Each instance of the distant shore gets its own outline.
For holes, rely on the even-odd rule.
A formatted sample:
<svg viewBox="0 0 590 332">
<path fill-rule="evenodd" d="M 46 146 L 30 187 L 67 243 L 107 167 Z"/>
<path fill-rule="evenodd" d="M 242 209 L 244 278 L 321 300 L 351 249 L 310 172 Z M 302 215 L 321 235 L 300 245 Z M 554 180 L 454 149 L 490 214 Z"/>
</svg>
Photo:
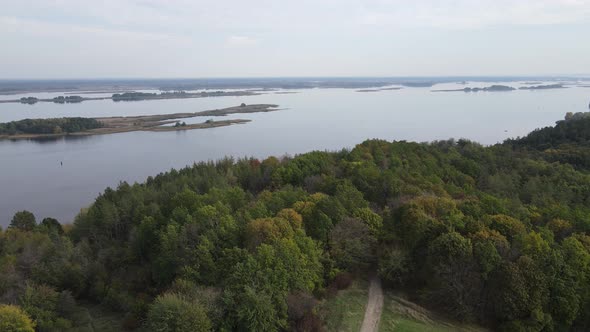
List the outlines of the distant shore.
<svg viewBox="0 0 590 332">
<path fill-rule="evenodd" d="M 479 91 L 488 92 L 501 92 L 519 90 L 538 90 L 559 89 L 563 89 L 568 88 L 562 84 L 548 84 L 546 85 L 524 86 L 517 89 L 513 87 L 504 85 L 493 85 L 486 87 L 481 88 L 479 87 L 472 88 L 468 87 L 457 89 L 447 89 L 431 90 L 431 92 L 481 92 Z"/>
<path fill-rule="evenodd" d="M 260 95 L 261 93 L 253 91 L 244 90 L 242 91 L 207 91 L 192 93 L 182 91 L 176 92 L 150 93 L 129 92 L 115 93 L 111 96 L 99 97 L 85 97 L 74 95 L 71 93 L 64 93 L 65 96 L 61 96 L 50 98 L 25 97 L 18 99 L 0 100 L 0 103 L 10 103 L 33 104 L 40 102 L 49 102 L 61 104 L 70 103 L 79 103 L 84 101 L 97 100 L 112 100 L 116 102 L 153 100 L 172 99 L 204 98 L 209 97 L 242 96 Z"/>
</svg>

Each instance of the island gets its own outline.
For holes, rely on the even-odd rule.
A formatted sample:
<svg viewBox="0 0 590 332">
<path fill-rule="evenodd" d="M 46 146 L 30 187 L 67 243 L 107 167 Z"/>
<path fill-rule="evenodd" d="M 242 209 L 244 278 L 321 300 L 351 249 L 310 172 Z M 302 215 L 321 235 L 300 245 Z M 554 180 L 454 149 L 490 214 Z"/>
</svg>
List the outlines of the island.
<svg viewBox="0 0 590 332">
<path fill-rule="evenodd" d="M 536 90 L 555 89 L 561 89 L 568 88 L 560 84 L 550 84 L 546 85 L 540 85 L 530 86 L 520 87 L 519 90 Z"/>
<path fill-rule="evenodd" d="M 212 128 L 246 123 L 252 121 L 245 119 L 232 119 L 216 121 L 209 119 L 201 123 L 192 124 L 180 123 L 178 119 L 190 118 L 200 116 L 209 116 L 214 117 L 227 115 L 278 111 L 278 105 L 270 104 L 257 104 L 247 105 L 243 103 L 241 105 L 227 108 L 188 113 L 179 113 L 155 115 L 125 116 L 86 118 L 81 117 L 36 119 L 27 119 L 5 123 L 0 123 L 0 139 L 9 139 L 13 140 L 22 139 L 46 138 L 68 136 L 83 136 L 109 134 L 136 131 L 171 131 Z"/>
<path fill-rule="evenodd" d="M 456 92 L 460 91 L 465 92 L 478 92 L 482 91 L 487 92 L 501 92 L 517 90 L 514 88 L 509 86 L 501 85 L 490 85 L 492 86 L 482 88 L 478 87 L 473 88 L 469 87 L 466 87 L 462 89 L 449 89 L 433 90 L 430 91 L 434 92 Z"/>
<path fill-rule="evenodd" d="M 62 104 L 67 103 L 78 103 L 83 101 L 85 99 L 82 97 L 77 95 L 73 95 L 71 96 L 62 96 L 54 97 L 53 100 L 54 103 L 58 103 Z"/>
<path fill-rule="evenodd" d="M 1 102 L 19 102 L 25 104 L 31 104 L 31 105 L 36 103 L 40 100 L 38 98 L 34 97 L 23 97 L 17 100 L 4 101 L 0 101 Z"/>
<path fill-rule="evenodd" d="M 108 100 L 110 99 L 116 102 L 121 101 L 137 101 L 150 100 L 173 99 L 196 98 L 234 96 L 245 96 L 260 95 L 261 92 L 249 90 L 233 91 L 228 91 L 219 90 L 215 91 L 188 92 L 184 91 L 175 91 L 156 93 L 134 92 L 129 92 L 115 93 L 111 96 L 101 97 L 84 97 L 76 95 L 72 96 L 61 96 L 50 98 L 25 97 L 18 99 L 0 100 L 0 103 L 12 103 L 35 104 L 38 102 L 51 102 L 63 104 L 66 103 L 77 103 L 90 100 Z"/>
</svg>

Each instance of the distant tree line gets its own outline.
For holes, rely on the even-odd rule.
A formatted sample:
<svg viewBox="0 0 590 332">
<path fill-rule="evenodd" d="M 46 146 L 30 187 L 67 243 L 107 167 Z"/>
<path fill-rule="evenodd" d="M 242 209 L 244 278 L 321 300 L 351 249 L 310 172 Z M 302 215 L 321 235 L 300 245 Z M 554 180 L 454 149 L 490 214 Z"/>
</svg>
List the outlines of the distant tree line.
<svg viewBox="0 0 590 332">
<path fill-rule="evenodd" d="M 53 100 L 54 103 L 78 103 L 83 101 L 84 100 L 83 97 L 79 96 L 57 96 L 59 97 L 54 97 Z"/>
<path fill-rule="evenodd" d="M 100 122 L 92 118 L 72 117 L 70 118 L 31 119 L 27 119 L 5 123 L 0 123 L 0 135 L 36 134 L 53 134 L 72 133 L 99 128 L 103 126 Z"/>
<path fill-rule="evenodd" d="M 112 95 L 112 100 L 115 101 L 131 101 L 148 99 L 153 98 L 158 96 L 158 94 L 156 93 L 131 92 L 130 92 L 121 93 L 121 94 L 117 93 Z"/>
</svg>

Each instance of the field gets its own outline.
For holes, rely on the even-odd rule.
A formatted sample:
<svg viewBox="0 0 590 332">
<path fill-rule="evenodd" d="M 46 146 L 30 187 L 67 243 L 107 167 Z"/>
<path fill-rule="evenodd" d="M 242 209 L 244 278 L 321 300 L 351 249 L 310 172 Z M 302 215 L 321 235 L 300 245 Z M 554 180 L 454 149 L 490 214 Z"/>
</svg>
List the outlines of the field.
<svg viewBox="0 0 590 332">
<path fill-rule="evenodd" d="M 416 331 L 445 332 L 461 331 L 466 332 L 482 332 L 487 330 L 479 327 L 453 322 L 442 317 L 418 305 L 388 291 L 385 295 L 383 312 L 381 318 L 379 332 L 412 332 Z"/>
<path fill-rule="evenodd" d="M 400 296 L 391 292 L 386 292 L 384 299 L 384 304 L 379 327 L 379 332 L 420 332 L 424 331 L 435 332 L 451 332 L 455 331 L 472 332 L 483 332 L 488 330 L 483 328 L 451 321 Z M 355 332 L 360 330 L 364 318 L 366 306 L 368 299 L 368 283 L 364 281 L 357 281 L 350 288 L 338 292 L 336 296 L 325 301 L 321 306 L 320 313 L 325 322 L 326 331 L 343 332 Z"/>
<path fill-rule="evenodd" d="M 336 296 L 325 301 L 321 307 L 320 313 L 324 320 L 328 331 L 356 332 L 360 330 L 363 320 L 368 297 L 368 284 L 363 281 L 356 282 L 348 289 L 339 291 Z"/>
</svg>

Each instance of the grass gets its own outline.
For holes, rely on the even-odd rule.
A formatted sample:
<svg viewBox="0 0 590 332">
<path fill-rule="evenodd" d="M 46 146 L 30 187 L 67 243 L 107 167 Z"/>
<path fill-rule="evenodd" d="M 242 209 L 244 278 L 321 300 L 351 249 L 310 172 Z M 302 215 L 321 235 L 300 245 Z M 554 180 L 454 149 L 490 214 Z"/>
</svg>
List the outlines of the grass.
<svg viewBox="0 0 590 332">
<path fill-rule="evenodd" d="M 352 286 L 348 289 L 339 291 L 335 297 L 326 300 L 322 305 L 320 310 L 320 314 L 325 322 L 327 331 L 350 332 L 355 332 L 359 331 L 363 321 L 368 297 L 368 284 L 365 282 L 354 282 Z"/>
<path fill-rule="evenodd" d="M 121 324 L 123 316 L 119 313 L 108 312 L 97 305 L 81 305 L 78 311 L 74 315 L 73 320 L 74 326 L 67 332 L 99 332 L 122 331 Z"/>
<path fill-rule="evenodd" d="M 475 326 L 454 322 L 444 318 L 420 306 L 392 293 L 389 292 L 385 294 L 384 305 L 379 328 L 379 332 L 416 332 L 420 331 L 433 332 L 450 332 L 454 331 L 473 332 L 481 332 L 486 330 Z"/>
<path fill-rule="evenodd" d="M 415 332 L 419 331 L 438 332 L 446 332 L 457 331 L 454 329 L 442 326 L 433 325 L 422 322 L 415 321 L 404 317 L 400 315 L 388 315 L 387 318 L 385 314 L 384 314 L 381 321 L 379 331 L 382 332 Z"/>
</svg>

